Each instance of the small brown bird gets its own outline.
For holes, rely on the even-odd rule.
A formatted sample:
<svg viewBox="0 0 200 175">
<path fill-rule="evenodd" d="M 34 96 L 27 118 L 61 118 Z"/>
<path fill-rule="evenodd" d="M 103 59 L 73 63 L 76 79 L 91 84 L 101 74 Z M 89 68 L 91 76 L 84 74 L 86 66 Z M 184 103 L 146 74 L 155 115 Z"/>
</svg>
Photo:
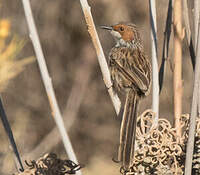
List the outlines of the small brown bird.
<svg viewBox="0 0 200 175">
<path fill-rule="evenodd" d="M 122 120 L 120 134 L 120 143 L 118 153 L 118 160 L 122 162 L 122 167 L 125 171 L 129 171 L 134 157 L 134 150 L 136 130 L 137 112 L 138 106 L 140 99 L 148 95 L 150 91 L 151 83 L 151 72 L 152 72 L 150 63 L 144 52 L 143 47 L 139 33 L 136 25 L 129 23 L 121 23 L 111 26 L 102 26 L 101 28 L 105 29 L 110 31 L 116 41 L 116 45 L 112 48 L 109 54 L 109 64 L 111 76 L 113 83 L 114 88 L 121 92 L 125 92 L 126 98 Z"/>
</svg>

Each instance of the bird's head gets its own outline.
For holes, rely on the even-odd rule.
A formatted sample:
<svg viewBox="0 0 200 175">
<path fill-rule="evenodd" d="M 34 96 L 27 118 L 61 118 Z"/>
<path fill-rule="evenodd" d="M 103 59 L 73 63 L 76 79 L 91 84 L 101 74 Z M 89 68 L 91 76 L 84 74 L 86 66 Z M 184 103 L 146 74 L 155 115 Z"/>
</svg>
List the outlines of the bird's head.
<svg viewBox="0 0 200 175">
<path fill-rule="evenodd" d="M 138 47 L 141 47 L 141 39 L 138 31 L 136 25 L 129 23 L 120 23 L 115 25 L 109 26 L 101 26 L 102 29 L 106 29 L 106 30 L 110 31 L 110 32 L 115 39 L 117 43 L 118 46 Z"/>
</svg>

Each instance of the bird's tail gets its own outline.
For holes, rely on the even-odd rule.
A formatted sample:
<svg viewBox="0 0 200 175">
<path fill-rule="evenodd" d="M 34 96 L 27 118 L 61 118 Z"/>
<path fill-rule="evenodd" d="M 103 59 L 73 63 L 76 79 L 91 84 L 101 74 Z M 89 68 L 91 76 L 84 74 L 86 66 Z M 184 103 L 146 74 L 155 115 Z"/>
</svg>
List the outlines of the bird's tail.
<svg viewBox="0 0 200 175">
<path fill-rule="evenodd" d="M 123 166 L 124 170 L 128 170 L 130 167 L 134 157 L 134 147 L 135 143 L 136 127 L 137 115 L 137 111 L 139 99 L 138 95 L 133 91 L 131 89 L 127 94 L 126 99 L 121 126 L 120 135 L 120 143 L 118 153 L 118 160 L 122 162 L 122 168 Z"/>
</svg>

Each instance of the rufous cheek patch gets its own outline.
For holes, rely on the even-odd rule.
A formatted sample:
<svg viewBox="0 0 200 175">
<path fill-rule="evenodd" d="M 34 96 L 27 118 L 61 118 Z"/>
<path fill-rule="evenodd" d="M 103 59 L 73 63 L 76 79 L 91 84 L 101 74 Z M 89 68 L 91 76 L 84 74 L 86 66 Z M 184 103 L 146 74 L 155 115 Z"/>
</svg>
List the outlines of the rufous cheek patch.
<svg viewBox="0 0 200 175">
<path fill-rule="evenodd" d="M 134 34 L 132 30 L 128 29 L 127 30 L 127 31 L 122 34 L 122 37 L 124 41 L 132 41 L 134 38 Z"/>
</svg>

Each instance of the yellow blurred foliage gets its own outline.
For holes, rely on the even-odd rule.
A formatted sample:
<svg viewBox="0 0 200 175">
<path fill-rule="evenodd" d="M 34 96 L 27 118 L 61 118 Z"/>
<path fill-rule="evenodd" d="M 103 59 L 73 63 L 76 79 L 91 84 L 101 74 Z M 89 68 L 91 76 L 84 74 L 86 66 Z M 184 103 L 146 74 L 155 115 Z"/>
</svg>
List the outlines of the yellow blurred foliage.
<svg viewBox="0 0 200 175">
<path fill-rule="evenodd" d="M 6 87 L 10 79 L 14 78 L 16 76 L 21 72 L 22 72 L 27 64 L 29 64 L 35 60 L 34 57 L 30 57 L 18 60 L 16 59 L 17 55 L 21 52 L 22 48 L 24 47 L 25 41 L 16 36 L 15 35 L 7 45 L 6 43 L 7 39 L 10 33 L 10 23 L 8 20 L 4 19 L 3 19 L 1 20 L 0 21 L 0 92 L 4 90 Z"/>
<path fill-rule="evenodd" d="M 4 38 L 8 37 L 8 36 L 10 33 L 10 24 L 9 20 L 6 19 L 2 19 L 0 22 L 0 38 Z"/>
</svg>

